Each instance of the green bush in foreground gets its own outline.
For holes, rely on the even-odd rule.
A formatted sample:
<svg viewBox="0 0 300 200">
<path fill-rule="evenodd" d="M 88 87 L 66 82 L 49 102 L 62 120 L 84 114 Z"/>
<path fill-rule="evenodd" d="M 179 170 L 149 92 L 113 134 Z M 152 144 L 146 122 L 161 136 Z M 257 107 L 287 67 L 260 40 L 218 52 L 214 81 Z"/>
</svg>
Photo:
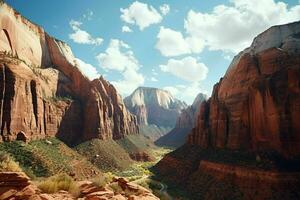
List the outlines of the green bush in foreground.
<svg viewBox="0 0 300 200">
<path fill-rule="evenodd" d="M 61 190 L 67 191 L 76 197 L 79 196 L 80 192 L 80 191 L 77 185 L 71 177 L 65 174 L 60 174 L 50 177 L 44 181 L 41 182 L 38 186 L 38 188 L 42 190 L 42 192 L 47 193 L 55 193 Z"/>
</svg>

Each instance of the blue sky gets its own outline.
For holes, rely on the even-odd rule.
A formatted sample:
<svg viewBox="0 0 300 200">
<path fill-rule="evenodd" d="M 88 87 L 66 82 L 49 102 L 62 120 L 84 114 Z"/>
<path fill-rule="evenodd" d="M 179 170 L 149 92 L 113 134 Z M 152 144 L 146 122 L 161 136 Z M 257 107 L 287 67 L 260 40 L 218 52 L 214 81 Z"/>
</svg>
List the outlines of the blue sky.
<svg viewBox="0 0 300 200">
<path fill-rule="evenodd" d="M 143 1 L 115 0 L 104 1 L 94 0 L 53 0 L 49 1 L 31 0 L 6 0 L 9 4 L 27 18 L 43 27 L 49 34 L 68 43 L 71 47 L 76 58 L 84 73 L 92 79 L 100 74 L 115 85 L 123 97 L 127 96 L 138 86 L 145 86 L 163 88 L 167 89 L 177 97 L 190 104 L 199 92 L 204 92 L 210 95 L 213 86 L 224 74 L 233 56 L 251 44 L 252 39 L 259 33 L 273 25 L 300 20 L 300 5 L 298 0 L 284 0 L 280 1 L 268 0 L 232 0 L 228 1 L 214 0 L 207 1 L 191 0 L 174 0 L 170 1 L 162 0 Z"/>
</svg>

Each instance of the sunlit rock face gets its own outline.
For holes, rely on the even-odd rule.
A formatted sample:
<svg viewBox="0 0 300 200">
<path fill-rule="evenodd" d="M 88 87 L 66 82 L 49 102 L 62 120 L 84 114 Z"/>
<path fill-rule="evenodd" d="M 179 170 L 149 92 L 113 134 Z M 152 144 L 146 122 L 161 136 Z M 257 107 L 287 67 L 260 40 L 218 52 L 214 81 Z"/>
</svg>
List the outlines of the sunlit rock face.
<svg viewBox="0 0 300 200">
<path fill-rule="evenodd" d="M 256 37 L 251 46 L 235 57 L 225 75 L 214 87 L 211 98 L 203 102 L 199 107 L 199 115 L 185 145 L 165 156 L 153 169 L 165 180 L 176 184 L 184 189 L 196 199 L 255 199 L 259 200 L 266 199 L 287 199 L 291 200 L 300 198 L 299 188 L 300 184 L 299 174 L 300 170 L 300 127 L 299 123 L 300 117 L 300 21 L 290 24 L 272 27 Z"/>
<path fill-rule="evenodd" d="M 15 140 L 20 132 L 24 132 L 29 139 L 43 138 L 47 136 L 57 136 L 68 143 L 73 144 L 79 141 L 94 138 L 106 139 L 109 138 L 117 139 L 129 134 L 136 134 L 139 132 L 135 116 L 129 113 L 113 85 L 112 85 L 101 77 L 94 80 L 89 80 L 79 69 L 71 49 L 67 44 L 48 35 L 42 28 L 26 19 L 6 4 L 1 4 L 0 7 L 0 86 L 1 91 L 0 98 L 1 111 L 0 116 L 1 140 Z"/>
<path fill-rule="evenodd" d="M 285 25 L 272 27 L 255 38 L 250 48 L 243 51 L 235 58 L 223 78 L 215 85 L 211 98 L 201 106 L 200 116 L 197 120 L 196 126 L 189 138 L 188 143 L 193 144 L 197 144 L 203 147 L 210 147 L 236 149 L 245 149 L 257 151 L 264 150 L 275 150 L 288 157 L 300 154 L 300 112 L 300 22 Z"/>
<path fill-rule="evenodd" d="M 138 122 L 141 126 L 141 131 L 151 138 L 155 140 L 166 133 L 175 126 L 177 118 L 181 114 L 181 110 L 187 107 L 185 103 L 177 99 L 170 94 L 170 92 L 161 89 L 145 87 L 139 87 L 129 96 L 124 99 L 124 102 L 129 111 L 137 116 Z M 157 129 L 155 131 L 149 129 Z"/>
</svg>

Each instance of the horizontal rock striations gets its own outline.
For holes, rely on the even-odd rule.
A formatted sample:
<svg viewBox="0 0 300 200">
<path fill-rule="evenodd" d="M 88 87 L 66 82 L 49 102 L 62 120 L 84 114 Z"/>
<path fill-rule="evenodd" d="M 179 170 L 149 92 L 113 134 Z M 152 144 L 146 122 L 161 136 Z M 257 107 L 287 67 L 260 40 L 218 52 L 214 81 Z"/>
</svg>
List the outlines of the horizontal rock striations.
<svg viewBox="0 0 300 200">
<path fill-rule="evenodd" d="M 233 60 L 225 75 L 214 87 L 211 98 L 203 102 L 199 108 L 199 115 L 185 145 L 164 157 L 154 168 L 159 175 L 165 180 L 180 185 L 191 194 L 191 199 L 282 199 L 299 199 L 300 177 L 300 128 L 299 124 L 300 116 L 300 21 L 294 23 L 272 27 L 255 38 L 251 46 L 236 56 Z"/>
<path fill-rule="evenodd" d="M 266 150 L 272 150 L 277 151 L 288 157 L 300 155 L 300 127 L 298 122 L 300 117 L 300 22 L 285 25 L 273 27 L 261 34 L 255 38 L 251 47 L 245 50 L 235 57 L 231 65 L 222 79 L 215 85 L 211 98 L 202 105 L 200 115 L 197 121 L 196 126 L 189 138 L 188 143 L 200 145 L 202 147 L 228 148 L 235 150 L 241 149 L 257 151 Z"/>
<path fill-rule="evenodd" d="M 43 138 L 47 136 L 57 136 L 69 143 L 75 143 L 81 140 L 85 140 L 95 138 L 105 139 L 110 138 L 117 139 L 129 134 L 135 134 L 139 133 L 136 117 L 128 112 L 121 98 L 114 87 L 108 82 L 101 77 L 92 81 L 83 75 L 77 66 L 75 59 L 69 46 L 63 42 L 56 39 L 50 36 L 40 27 L 27 20 L 5 3 L 0 5 L 0 81 L 1 94 L 0 95 L 0 114 L 1 140 L 13 140 L 17 138 L 18 133 L 22 132 L 30 139 Z"/>
</svg>

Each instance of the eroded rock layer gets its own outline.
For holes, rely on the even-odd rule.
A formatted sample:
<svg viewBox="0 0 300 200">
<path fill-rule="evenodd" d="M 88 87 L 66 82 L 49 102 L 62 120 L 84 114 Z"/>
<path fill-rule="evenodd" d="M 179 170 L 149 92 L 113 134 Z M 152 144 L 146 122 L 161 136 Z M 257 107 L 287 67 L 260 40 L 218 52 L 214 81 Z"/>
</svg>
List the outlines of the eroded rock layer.
<svg viewBox="0 0 300 200">
<path fill-rule="evenodd" d="M 156 172 L 165 180 L 182 186 L 190 195 L 192 199 L 284 199 L 299 199 L 300 177 L 300 130 L 299 126 L 300 112 L 300 21 L 290 24 L 272 27 L 255 38 L 251 46 L 235 57 L 225 75 L 214 87 L 211 98 L 201 104 L 198 118 L 186 144 L 163 158 L 155 167 Z"/>
<path fill-rule="evenodd" d="M 99 138 L 103 139 L 110 138 L 117 139 L 121 138 L 125 135 L 138 133 L 137 121 L 134 115 L 130 114 L 125 107 L 122 99 L 112 85 L 101 77 L 92 81 L 83 75 L 79 69 L 75 59 L 69 46 L 63 42 L 51 37 L 40 27 L 32 23 L 4 3 L 0 5 L 0 72 L 0 87 L 1 91 L 0 98 L 0 103 L 1 107 L 0 114 L 1 140 L 12 140 L 16 139 L 19 133 L 24 135 L 29 139 L 42 138 L 48 136 L 58 136 L 66 142 L 73 144 L 81 140 L 85 140 L 93 138 Z"/>
<path fill-rule="evenodd" d="M 210 100 L 203 104 L 201 108 L 202 109 L 195 128 L 189 138 L 188 144 L 197 144 L 203 147 L 209 147 L 236 149 L 243 149 L 256 151 L 267 150 L 272 150 L 277 151 L 286 156 L 294 156 L 300 154 L 300 112 L 300 23 L 295 23 L 271 28 L 257 37 L 254 41 L 251 47 L 242 52 L 236 57 L 223 78 L 215 86 Z"/>
</svg>

